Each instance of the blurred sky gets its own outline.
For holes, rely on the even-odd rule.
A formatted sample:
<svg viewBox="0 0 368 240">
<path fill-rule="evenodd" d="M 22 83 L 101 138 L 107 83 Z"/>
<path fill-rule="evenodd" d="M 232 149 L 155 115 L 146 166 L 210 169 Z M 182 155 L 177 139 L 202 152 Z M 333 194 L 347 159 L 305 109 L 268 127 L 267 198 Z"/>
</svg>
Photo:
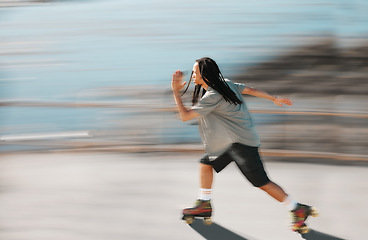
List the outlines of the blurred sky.
<svg viewBox="0 0 368 240">
<path fill-rule="evenodd" d="M 1 53 L 0 77 L 2 84 L 1 98 L 71 99 L 82 89 L 92 87 L 123 85 L 154 85 L 167 86 L 172 71 L 176 69 L 190 70 L 195 59 L 205 56 L 211 56 L 219 62 L 226 74 L 239 65 L 252 64 L 292 46 L 305 43 L 300 38 L 306 36 L 325 36 L 331 34 L 359 34 L 363 20 L 352 26 L 348 22 L 354 20 L 362 9 L 349 0 L 346 8 L 330 1 L 294 1 L 290 0 L 264 1 L 243 1 L 239 0 L 221 1 L 181 1 L 153 1 L 147 0 L 125 1 L 115 0 L 97 1 L 67 1 L 49 5 L 0 9 Z"/>
<path fill-rule="evenodd" d="M 366 14 L 368 5 L 365 0 L 345 1 L 310 0 L 306 1 L 281 0 L 269 1 L 243 1 L 239 0 L 217 1 L 194 1 L 190 0 L 162 1 L 138 0 L 134 1 L 114 0 L 96 1 L 68 1 L 42 6 L 38 6 L 0 9 L 0 62 L 1 98 L 69 99 L 77 94 L 82 88 L 118 85 L 154 85 L 167 86 L 170 73 L 175 69 L 190 70 L 194 60 L 203 56 L 210 56 L 217 60 L 224 69 L 225 74 L 235 70 L 237 65 L 253 64 L 293 46 L 304 44 L 303 37 L 334 35 L 338 38 L 361 37 L 367 33 L 368 18 Z"/>
</svg>

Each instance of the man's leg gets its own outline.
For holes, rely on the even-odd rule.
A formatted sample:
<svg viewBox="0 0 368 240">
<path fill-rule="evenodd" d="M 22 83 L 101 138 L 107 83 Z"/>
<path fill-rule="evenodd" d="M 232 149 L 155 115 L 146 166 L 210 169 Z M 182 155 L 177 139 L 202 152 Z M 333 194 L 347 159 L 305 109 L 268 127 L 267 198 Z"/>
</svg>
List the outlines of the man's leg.
<svg viewBox="0 0 368 240">
<path fill-rule="evenodd" d="M 288 196 L 282 188 L 278 185 L 271 181 L 266 184 L 260 187 L 258 187 L 267 193 L 275 199 L 280 202 L 284 202 Z"/>
<path fill-rule="evenodd" d="M 262 161 L 259 155 L 258 148 L 256 147 L 252 147 L 240 144 L 235 144 L 233 150 L 231 154 L 239 168 L 247 179 L 252 183 L 252 185 L 261 189 L 267 193 L 275 199 L 280 202 L 288 208 L 291 213 L 292 230 L 302 233 L 306 233 L 307 229 L 305 225 L 305 221 L 309 215 L 316 216 L 318 214 L 316 210 L 310 206 L 298 203 L 288 196 L 282 188 L 268 178 L 267 174 L 264 169 Z"/>
<path fill-rule="evenodd" d="M 211 217 L 212 211 L 211 201 L 212 195 L 213 171 L 219 172 L 229 164 L 233 160 L 226 151 L 214 160 L 210 162 L 209 156 L 206 154 L 201 158 L 200 163 L 200 192 L 199 197 L 194 207 L 190 208 L 183 209 L 183 220 L 187 217 L 205 217 L 205 222 L 209 223 L 207 218 Z"/>
<path fill-rule="evenodd" d="M 212 188 L 213 178 L 213 169 L 211 165 L 207 165 L 207 164 L 200 163 L 200 187 L 204 189 L 210 189 Z"/>
<path fill-rule="evenodd" d="M 237 165 L 246 178 L 252 183 L 252 185 L 261 189 L 278 201 L 283 203 L 285 205 L 291 210 L 295 208 L 297 203 L 289 196 L 285 192 L 280 186 L 270 180 L 267 175 L 264 168 L 263 163 L 261 159 L 258 151 L 258 147 L 253 147 L 240 144 L 235 144 L 233 150 L 231 153 Z"/>
<path fill-rule="evenodd" d="M 307 225 L 306 227 L 305 223 L 306 220 L 310 215 L 315 217 L 318 216 L 317 210 L 313 207 L 295 202 L 291 197 L 287 195 L 283 189 L 272 181 L 271 181 L 266 184 L 260 187 L 259 188 L 265 191 L 271 196 L 278 201 L 283 203 L 283 205 L 287 206 L 291 214 L 291 222 L 292 230 L 301 233 L 301 234 L 309 232 Z"/>
<path fill-rule="evenodd" d="M 211 190 L 213 179 L 213 168 L 211 165 L 200 163 L 200 191 L 198 200 L 196 202 L 194 207 L 183 209 L 183 220 L 186 220 L 188 224 L 191 224 L 193 220 L 193 217 L 204 217 L 205 224 L 211 224 L 212 206 L 211 207 L 212 188 Z"/>
<path fill-rule="evenodd" d="M 212 165 L 211 165 L 200 163 L 200 192 L 199 199 L 202 200 L 211 200 L 212 194 L 213 173 L 213 169 Z"/>
</svg>

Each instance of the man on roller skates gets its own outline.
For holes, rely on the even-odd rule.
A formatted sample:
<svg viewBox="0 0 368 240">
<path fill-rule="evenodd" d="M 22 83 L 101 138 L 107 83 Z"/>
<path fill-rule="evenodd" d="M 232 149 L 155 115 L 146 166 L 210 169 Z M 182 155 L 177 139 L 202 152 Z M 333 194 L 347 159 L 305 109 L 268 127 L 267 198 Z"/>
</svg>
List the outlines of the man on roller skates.
<svg viewBox="0 0 368 240">
<path fill-rule="evenodd" d="M 188 86 L 193 78 L 195 88 L 192 99 L 193 107 L 189 108 L 184 106 L 181 97 L 180 90 L 184 88 L 186 82 L 182 83 L 183 73 L 179 70 L 174 73 L 172 79 L 172 88 L 174 97 L 181 120 L 186 121 L 195 118 L 199 118 L 199 130 L 205 147 L 206 153 L 200 160 L 200 195 L 194 207 L 183 210 L 183 219 L 190 223 L 197 217 L 203 217 L 205 224 L 211 224 L 211 218 L 212 212 L 211 199 L 213 176 L 213 169 L 218 173 L 230 163 L 234 161 L 244 175 L 252 185 L 261 189 L 278 201 L 287 206 L 291 214 L 293 230 L 302 233 L 308 232 L 305 221 L 309 215 L 316 216 L 317 212 L 314 208 L 296 202 L 278 185 L 268 178 L 258 151 L 260 141 L 255 131 L 254 124 L 241 94 L 247 94 L 268 99 L 280 106 L 293 104 L 289 99 L 275 97 L 256 89 L 224 79 L 215 61 L 210 58 L 202 58 L 195 61 Z"/>
</svg>

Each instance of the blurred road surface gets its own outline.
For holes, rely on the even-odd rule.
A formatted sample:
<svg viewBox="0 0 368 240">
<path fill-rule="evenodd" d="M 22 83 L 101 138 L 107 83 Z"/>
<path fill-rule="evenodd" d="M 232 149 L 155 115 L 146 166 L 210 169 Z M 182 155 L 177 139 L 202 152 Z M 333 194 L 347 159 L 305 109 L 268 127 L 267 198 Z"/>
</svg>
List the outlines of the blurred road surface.
<svg viewBox="0 0 368 240">
<path fill-rule="evenodd" d="M 107 239 L 112 240 L 165 239 L 202 239 L 213 234 L 209 239 L 221 239 L 219 235 L 232 233 L 233 239 L 263 240 L 274 239 L 290 240 L 304 238 L 288 229 L 288 210 L 259 190 L 252 187 L 232 164 L 215 177 L 213 202 L 215 211 L 214 216 L 215 225 L 206 228 L 200 223 L 195 223 L 192 228 L 180 220 L 181 209 L 191 205 L 195 201 L 198 191 L 198 167 L 197 160 L 201 154 L 191 154 L 183 155 L 166 154 L 78 153 L 35 153 L 27 154 L 1 155 L 0 167 L 0 239 L 5 240 L 21 239 L 34 240 L 94 240 Z M 352 166 L 294 163 L 266 162 L 266 169 L 273 180 L 278 183 L 297 200 L 317 207 L 321 217 L 310 219 L 309 224 L 313 231 L 304 239 L 339 239 L 360 240 L 365 238 L 366 234 L 368 191 L 368 168 L 364 166 Z"/>
</svg>

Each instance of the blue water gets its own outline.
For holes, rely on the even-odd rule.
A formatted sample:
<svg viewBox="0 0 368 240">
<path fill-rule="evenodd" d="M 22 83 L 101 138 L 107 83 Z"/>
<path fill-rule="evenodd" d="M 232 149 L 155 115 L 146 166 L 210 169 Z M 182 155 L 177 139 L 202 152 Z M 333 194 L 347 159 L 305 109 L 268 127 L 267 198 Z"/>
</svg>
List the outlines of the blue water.
<svg viewBox="0 0 368 240">
<path fill-rule="evenodd" d="M 137 0 L 133 1 L 119 0 L 96 0 L 94 1 L 70 1 L 41 6 L 23 7 L 0 9 L 0 99 L 34 99 L 46 101 L 61 100 L 78 101 L 96 100 L 96 97 L 80 94 L 86 90 L 112 87 L 139 86 L 148 90 L 153 86 L 170 89 L 170 74 L 177 69 L 190 71 L 195 59 L 205 56 L 210 56 L 218 62 L 225 76 L 235 75 L 243 67 L 253 65 L 282 53 L 286 50 L 306 43 L 306 37 L 335 36 L 339 39 L 354 37 L 364 37 L 367 32 L 367 3 L 363 0 L 348 1 L 316 0 L 280 0 L 268 1 L 250 0 L 246 1 L 240 0 L 215 1 L 177 0 L 173 1 L 163 0 Z M 0 111 L 2 132 L 23 131 L 22 125 L 43 124 L 51 129 L 79 129 L 83 126 L 89 128 L 96 128 L 98 123 L 94 120 L 106 113 L 100 109 L 77 110 L 73 109 L 21 108 L 1 107 Z"/>
<path fill-rule="evenodd" d="M 94 1 L 68 2 L 54 5 L 5 9 L 0 10 L 1 18 L 0 24 L 2 41 L 14 43 L 10 47 L 33 47 L 35 54 L 5 55 L 5 65 L 1 69 L 1 78 L 10 79 L 34 78 L 32 81 L 19 81 L 12 83 L 2 80 L 1 98 L 23 98 L 52 99 L 71 98 L 82 89 L 121 85 L 150 85 L 154 84 L 166 86 L 171 72 L 177 68 L 190 70 L 195 59 L 204 56 L 211 56 L 220 63 L 225 74 L 231 74 L 238 65 L 253 64 L 266 58 L 276 55 L 285 49 L 301 44 L 300 37 L 334 34 L 357 35 L 367 31 L 367 18 L 364 13 L 364 1 L 345 1 L 345 4 L 334 4 L 330 1 L 294 1 L 290 0 L 264 1 L 243 1 L 239 0 L 221 1 L 152 1 L 148 0 L 126 1 L 109 0 L 111 1 Z M 18 62 L 25 63 L 23 67 Z"/>
<path fill-rule="evenodd" d="M 6 9 L 1 10 L 2 17 L 0 25 L 2 38 L 16 45 L 34 48 L 36 54 L 12 55 L 6 56 L 5 62 L 26 62 L 28 66 L 13 67 L 2 69 L 2 76 L 12 79 L 35 78 L 31 81 L 23 81 L 6 85 L 2 84 L 2 88 L 17 88 L 16 90 L 2 91 L 2 97 L 22 98 L 53 99 L 70 98 L 83 88 L 122 85 L 158 85 L 167 86 L 170 73 L 177 68 L 190 70 L 195 59 L 204 56 L 211 56 L 221 64 L 225 74 L 233 70 L 231 66 L 247 63 L 251 64 L 291 46 L 299 45 L 292 36 L 307 34 L 327 34 L 333 32 L 334 20 L 329 13 L 331 5 L 314 5 L 320 1 L 307 1 L 297 4 L 292 1 L 274 1 L 270 3 L 255 1 L 159 1 L 140 0 L 136 1 L 113 1 L 69 2 L 55 5 Z"/>
</svg>

